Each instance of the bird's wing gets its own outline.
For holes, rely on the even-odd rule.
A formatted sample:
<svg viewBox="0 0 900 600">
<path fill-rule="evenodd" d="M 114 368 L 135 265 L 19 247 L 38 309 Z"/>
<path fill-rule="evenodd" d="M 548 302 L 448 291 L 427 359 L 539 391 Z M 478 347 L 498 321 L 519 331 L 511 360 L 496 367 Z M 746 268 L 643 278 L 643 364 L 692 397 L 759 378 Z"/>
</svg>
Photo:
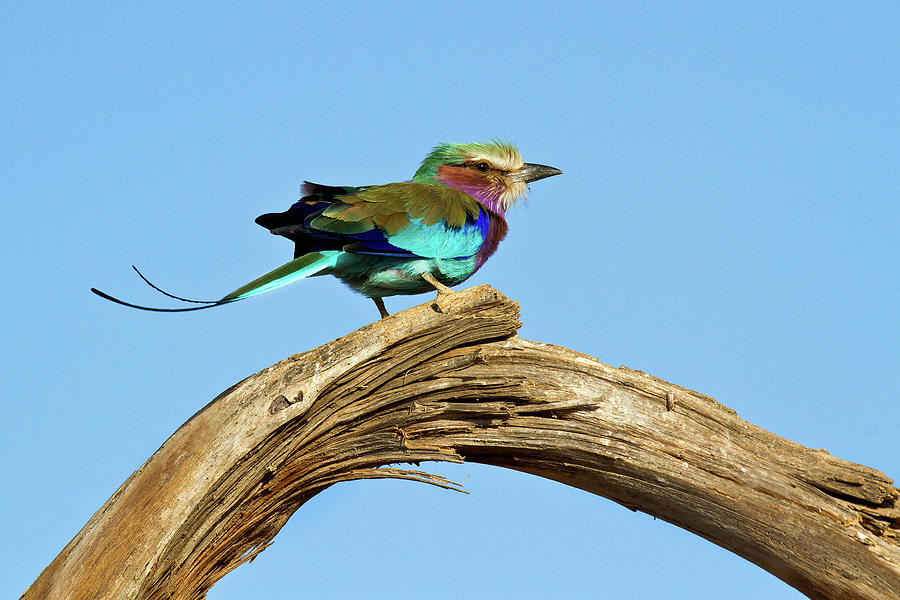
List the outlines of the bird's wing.
<svg viewBox="0 0 900 600">
<path fill-rule="evenodd" d="M 333 204 L 337 198 L 355 193 L 364 188 L 354 187 L 326 186 L 306 181 L 302 187 L 303 197 L 284 212 L 263 214 L 256 218 L 256 223 L 270 230 L 271 233 L 286 237 L 295 243 L 294 257 L 297 258 L 311 252 L 317 252 L 325 250 L 341 250 L 345 242 L 326 232 L 315 231 L 308 226 L 308 221 Z"/>
<path fill-rule="evenodd" d="M 473 255 L 485 238 L 488 216 L 475 199 L 460 191 L 440 185 L 416 182 L 404 182 L 358 188 L 338 188 L 306 183 L 304 189 L 305 196 L 286 212 L 262 215 L 256 221 L 274 233 L 287 237 L 296 242 L 295 256 L 308 252 L 338 249 L 353 253 L 436 258 L 450 258 Z"/>
</svg>

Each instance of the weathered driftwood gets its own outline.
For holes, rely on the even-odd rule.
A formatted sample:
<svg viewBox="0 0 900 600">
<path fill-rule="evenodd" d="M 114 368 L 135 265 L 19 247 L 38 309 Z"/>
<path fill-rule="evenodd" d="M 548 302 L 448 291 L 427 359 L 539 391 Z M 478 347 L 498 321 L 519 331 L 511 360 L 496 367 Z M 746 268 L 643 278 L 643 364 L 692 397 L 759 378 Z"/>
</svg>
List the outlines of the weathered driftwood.
<svg viewBox="0 0 900 600">
<path fill-rule="evenodd" d="M 406 478 L 454 488 L 442 478 L 389 465 L 431 460 L 477 462 L 508 467 L 570 484 L 683 527 L 748 559 L 812 598 L 900 598 L 900 493 L 882 473 L 785 440 L 747 422 L 711 398 L 627 368 L 613 368 L 572 350 L 518 339 L 518 305 L 484 285 L 441 299 L 440 313 L 431 302 L 370 325 L 326 345 L 279 362 L 228 389 L 179 428 L 148 461 L 123 484 L 22 596 L 28 599 L 200 599 L 220 577 L 262 551 L 296 509 L 314 495 L 336 482 L 365 478 Z"/>
</svg>

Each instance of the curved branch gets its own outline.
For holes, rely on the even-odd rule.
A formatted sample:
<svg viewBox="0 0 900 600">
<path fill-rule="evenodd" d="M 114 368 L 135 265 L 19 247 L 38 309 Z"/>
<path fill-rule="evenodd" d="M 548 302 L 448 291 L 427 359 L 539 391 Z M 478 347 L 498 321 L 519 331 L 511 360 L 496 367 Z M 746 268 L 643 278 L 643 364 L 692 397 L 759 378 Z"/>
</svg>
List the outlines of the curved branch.
<svg viewBox="0 0 900 600">
<path fill-rule="evenodd" d="M 439 477 L 386 465 L 433 460 L 478 462 L 512 468 L 573 485 L 683 527 L 759 565 L 812 598 L 900 598 L 900 493 L 882 473 L 791 442 L 750 424 L 713 399 L 628 368 L 613 368 L 574 351 L 518 338 L 518 305 L 486 285 L 441 298 L 440 313 L 431 302 L 372 324 L 328 344 L 281 361 L 226 390 L 183 425 L 114 494 L 23 595 L 23 599 L 81 598 L 200 599 L 226 573 L 260 553 L 302 503 L 336 482 L 365 478 L 406 478 L 452 488 L 456 485 Z"/>
</svg>

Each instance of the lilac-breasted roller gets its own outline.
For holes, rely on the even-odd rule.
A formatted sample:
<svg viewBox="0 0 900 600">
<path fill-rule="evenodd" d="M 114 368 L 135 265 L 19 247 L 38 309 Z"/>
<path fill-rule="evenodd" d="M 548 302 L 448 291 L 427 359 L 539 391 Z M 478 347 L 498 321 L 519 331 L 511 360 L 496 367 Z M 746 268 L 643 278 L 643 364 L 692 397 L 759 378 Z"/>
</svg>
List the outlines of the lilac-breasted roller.
<svg viewBox="0 0 900 600">
<path fill-rule="evenodd" d="M 415 294 L 437 289 L 439 296 L 475 273 L 497 248 L 507 232 L 506 210 L 525 194 L 528 183 L 562 173 L 556 168 L 540 164 L 524 163 L 517 149 L 506 142 L 440 144 L 425 158 L 411 181 L 359 187 L 334 187 L 305 182 L 302 188 L 303 197 L 284 212 L 263 214 L 255 222 L 295 243 L 294 259 L 216 301 L 192 301 L 157 290 L 176 299 L 203 305 L 184 308 L 155 308 L 126 303 L 92 287 L 93 292 L 114 302 L 143 310 L 178 312 L 210 308 L 244 299 L 311 276 L 332 274 L 355 290 L 373 299 L 383 317 L 387 316 L 382 297 L 401 294 Z"/>
</svg>

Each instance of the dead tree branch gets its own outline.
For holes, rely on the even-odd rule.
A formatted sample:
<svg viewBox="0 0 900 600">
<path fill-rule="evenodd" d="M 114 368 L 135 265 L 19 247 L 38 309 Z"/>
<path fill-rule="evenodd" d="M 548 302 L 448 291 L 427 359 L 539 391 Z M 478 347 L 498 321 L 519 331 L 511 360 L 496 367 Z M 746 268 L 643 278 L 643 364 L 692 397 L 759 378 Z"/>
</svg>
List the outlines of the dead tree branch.
<svg viewBox="0 0 900 600">
<path fill-rule="evenodd" d="M 516 469 L 576 486 L 685 528 L 759 565 L 810 597 L 826 599 L 896 599 L 900 595 L 900 493 L 882 473 L 785 440 L 747 422 L 711 398 L 628 368 L 613 368 L 574 351 L 518 338 L 518 305 L 484 285 L 442 299 L 439 313 L 431 302 L 367 326 L 333 342 L 279 362 L 226 390 L 176 431 L 150 459 L 125 482 L 24 593 L 23 599 L 201 599 L 218 579 L 263 550 L 289 518 L 308 499 L 336 482 L 365 478 L 406 478 L 454 488 L 443 478 L 388 465 L 425 461 L 472 461 Z"/>
</svg>

